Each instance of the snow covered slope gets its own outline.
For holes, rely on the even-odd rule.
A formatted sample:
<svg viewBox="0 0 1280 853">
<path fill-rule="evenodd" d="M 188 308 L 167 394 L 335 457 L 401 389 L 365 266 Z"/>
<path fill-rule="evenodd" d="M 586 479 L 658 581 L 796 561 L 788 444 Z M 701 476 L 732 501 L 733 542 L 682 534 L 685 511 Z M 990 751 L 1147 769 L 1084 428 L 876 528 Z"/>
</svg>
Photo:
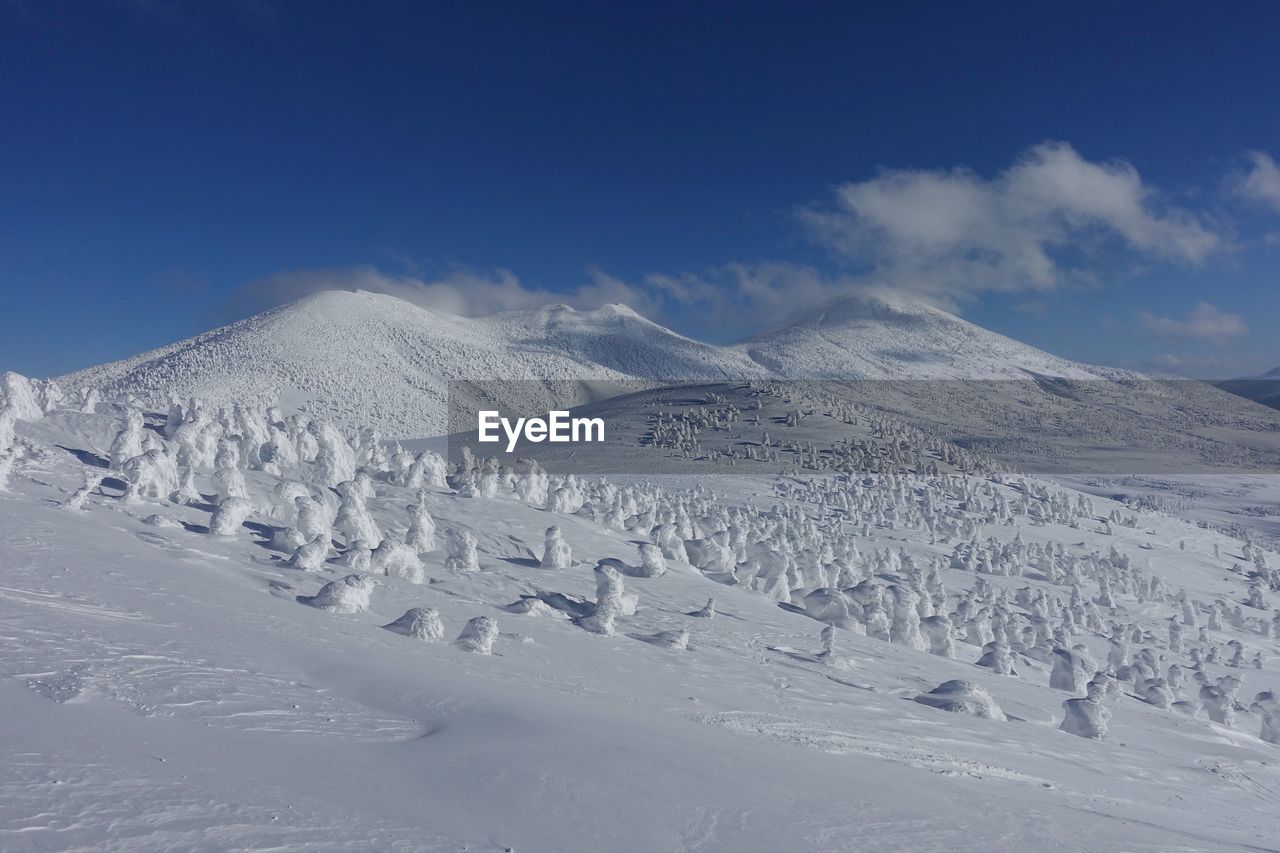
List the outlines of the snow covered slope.
<svg viewBox="0 0 1280 853">
<path fill-rule="evenodd" d="M 1031 373 L 1068 377 L 1094 377 L 1092 370 L 989 332 L 938 309 L 900 297 L 858 297 L 779 331 L 736 346 L 717 347 L 681 336 L 618 304 L 582 313 L 563 306 L 470 319 L 422 308 L 388 295 L 338 291 L 319 294 L 176 344 L 64 377 L 64 384 L 97 386 L 107 396 L 134 395 L 156 407 L 172 396 L 200 395 L 213 401 L 273 399 L 350 423 L 358 420 L 400 437 L 440 434 L 447 380 L 542 380 L 546 403 L 576 404 L 592 398 L 591 380 L 634 379 L 677 382 L 774 377 L 852 379 L 1025 378 Z"/>
<path fill-rule="evenodd" d="M 649 485 L 538 480 L 537 472 L 457 471 L 451 482 L 413 482 L 414 458 L 325 438 L 367 465 L 334 490 L 334 459 L 239 466 L 261 455 L 236 423 L 193 418 L 164 438 L 164 419 L 131 417 L 122 441 L 116 401 L 87 414 L 63 409 L 18 422 L 7 485 L 0 479 L 0 668 L 0 847 L 3 851 L 230 849 L 468 851 L 912 851 L 1273 849 L 1280 829 L 1280 703 L 1272 693 L 1280 654 L 1280 554 L 1164 515 L 997 473 L 881 473 L 842 477 L 802 469 L 813 424 L 773 425 L 782 475 L 700 470 Z M 943 464 L 941 446 L 880 426 L 878 459 L 892 462 L 894 446 Z M 434 609 L 444 636 L 423 640 L 392 630 L 409 608 Z M 497 622 L 491 654 L 474 654 L 452 640 L 477 617 Z M 178 500 L 148 494 L 164 464 L 188 459 Z M 320 560 L 305 567 L 289 550 L 300 530 L 319 524 Z M 631 605 L 600 590 L 600 560 L 623 566 Z M 664 573 L 642 576 L 635 565 L 652 539 L 673 550 Z M 345 612 L 317 608 L 313 595 L 330 582 L 354 590 Z M 385 534 L 390 560 L 370 554 L 352 531 L 356 520 Z M 573 552 L 558 566 L 541 564 L 549 525 Z M 152 449 L 111 470 L 105 457 L 130 441 Z M 437 541 L 423 543 L 417 509 L 430 511 Z M 610 631 L 594 621 L 609 601 Z"/>
<path fill-rule="evenodd" d="M 1080 379 L 1113 374 L 1063 359 L 982 328 L 924 302 L 893 294 L 851 296 L 779 330 L 749 340 L 735 347 L 779 377 L 843 379 L 963 379 L 967 380 L 1026 379 L 1029 373 Z"/>
</svg>

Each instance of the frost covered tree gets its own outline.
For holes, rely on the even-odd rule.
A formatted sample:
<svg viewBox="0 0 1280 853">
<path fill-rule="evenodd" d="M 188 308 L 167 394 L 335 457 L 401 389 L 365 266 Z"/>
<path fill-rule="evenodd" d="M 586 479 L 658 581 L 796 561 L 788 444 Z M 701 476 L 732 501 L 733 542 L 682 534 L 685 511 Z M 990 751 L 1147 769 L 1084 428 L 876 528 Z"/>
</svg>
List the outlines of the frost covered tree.
<svg viewBox="0 0 1280 853">
<path fill-rule="evenodd" d="M 97 388 L 93 387 L 87 387 L 80 392 L 80 402 L 78 408 L 79 412 L 86 414 L 95 414 L 100 398 L 100 394 Z"/>
<path fill-rule="evenodd" d="M 1103 703 L 1103 688 L 1090 683 L 1086 697 L 1069 699 L 1063 702 L 1064 719 L 1060 726 L 1061 730 L 1084 738 L 1101 739 L 1105 736 L 1111 714 Z"/>
<path fill-rule="evenodd" d="M 14 446 L 16 439 L 16 418 L 10 408 L 6 407 L 0 407 L 0 453 L 10 450 Z"/>
<path fill-rule="evenodd" d="M 326 534 L 319 534 L 312 539 L 296 547 L 289 561 L 289 565 L 302 571 L 318 571 L 323 568 L 330 550 L 330 541 Z"/>
<path fill-rule="evenodd" d="M 806 615 L 818 621 L 846 629 L 851 629 L 855 626 L 851 618 L 849 599 L 841 590 L 825 587 L 816 589 L 805 595 L 803 602 Z"/>
<path fill-rule="evenodd" d="M 659 577 L 666 573 L 667 569 L 665 558 L 658 547 L 649 543 L 642 543 L 638 546 L 640 559 L 639 571 L 636 576 L 647 577 Z"/>
<path fill-rule="evenodd" d="M 408 545 L 385 539 L 373 550 L 370 565 L 372 572 L 402 579 L 415 584 L 426 583 L 425 570 L 416 550 Z"/>
<path fill-rule="evenodd" d="M 419 500 L 408 507 L 410 519 L 410 524 L 405 539 L 406 544 L 413 548 L 420 554 L 435 550 L 437 545 L 436 538 L 436 523 L 426 508 L 423 495 L 419 495 Z"/>
<path fill-rule="evenodd" d="M 128 483 L 124 497 L 126 501 L 130 502 L 141 499 L 166 500 L 178 492 L 179 481 L 175 461 L 163 450 L 156 447 L 130 459 L 122 466 L 121 470 Z"/>
<path fill-rule="evenodd" d="M 688 556 L 684 541 L 675 525 L 669 522 L 658 525 L 653 534 L 654 542 L 661 550 L 665 559 L 683 562 L 688 562 Z"/>
<path fill-rule="evenodd" d="M 928 651 L 932 654 L 948 658 L 955 658 L 954 630 L 951 620 L 946 614 L 936 614 L 921 619 L 921 630 L 929 645 Z"/>
<path fill-rule="evenodd" d="M 1052 654 L 1053 667 L 1050 676 L 1050 687 L 1076 694 L 1082 693 L 1095 670 L 1094 663 L 1083 646 L 1078 646 L 1073 649 L 1058 647 L 1054 648 Z"/>
<path fill-rule="evenodd" d="M 224 439 L 219 441 L 217 453 L 214 462 L 214 471 L 212 477 L 215 493 L 222 498 L 247 498 L 249 494 L 248 486 L 240 462 L 239 447 L 233 442 Z"/>
<path fill-rule="evenodd" d="M 297 510 L 295 526 L 306 540 L 309 541 L 322 536 L 327 543 L 332 537 L 332 531 L 331 520 L 320 503 L 308 495 L 300 495 L 294 498 L 294 503 Z"/>
<path fill-rule="evenodd" d="M 410 608 L 401 617 L 381 627 L 387 630 L 414 639 L 428 641 L 442 640 L 444 636 L 444 627 L 438 610 L 432 606 L 424 608 Z"/>
<path fill-rule="evenodd" d="M 1164 679 L 1155 678 L 1145 681 L 1140 695 L 1147 703 L 1162 709 L 1170 709 L 1176 699 L 1174 692 Z"/>
<path fill-rule="evenodd" d="M 125 412 L 123 426 L 117 433 L 108 452 L 110 467 L 114 470 L 122 470 L 128 460 L 142 454 L 145 427 L 142 413 L 134 408 L 128 408 Z"/>
<path fill-rule="evenodd" d="M 222 500 L 212 514 L 209 526 L 209 533 L 216 536 L 235 536 L 240 530 L 243 523 L 254 510 L 253 502 L 243 497 L 227 497 Z"/>
<path fill-rule="evenodd" d="M 1016 675 L 1013 659 L 1009 646 L 1005 643 L 1003 638 L 997 638 L 983 646 L 982 654 L 976 665 L 992 669 L 996 673 L 1002 675 Z"/>
<path fill-rule="evenodd" d="M 929 647 L 920 630 L 920 619 L 918 609 L 919 596 L 905 585 L 892 583 L 887 590 L 893 608 L 890 636 L 892 642 L 907 646 L 917 651 L 927 651 Z"/>
<path fill-rule="evenodd" d="M 346 543 L 351 544 L 359 539 L 371 544 L 381 542 L 384 537 L 366 503 L 366 492 L 359 481 L 353 479 L 344 482 L 337 487 L 341 500 L 333 525 L 335 530 L 344 536 Z"/>
<path fill-rule="evenodd" d="M 625 608 L 624 597 L 624 584 L 622 575 L 611 566 L 602 563 L 597 565 L 594 570 L 597 584 L 597 596 L 594 608 L 591 613 L 576 620 L 578 625 L 591 632 L 611 636 L 614 632 L 615 619 L 622 614 Z"/>
<path fill-rule="evenodd" d="M 470 530 L 452 529 L 449 535 L 449 553 L 444 565 L 446 569 L 471 572 L 480 570 L 477 551 L 477 538 Z"/>
<path fill-rule="evenodd" d="M 716 614 L 715 598 L 713 597 L 708 599 L 705 605 L 698 610 L 690 612 L 686 615 L 699 618 L 714 618 Z"/>
<path fill-rule="evenodd" d="M 1254 700 L 1250 706 L 1250 711 L 1259 717 L 1261 726 L 1259 737 L 1266 742 L 1280 745 L 1280 698 L 1271 690 L 1256 693 Z"/>
<path fill-rule="evenodd" d="M 355 453 L 341 432 L 329 421 L 312 421 L 307 429 L 313 436 L 318 448 L 313 469 L 313 477 L 316 484 L 334 488 L 340 483 L 354 479 L 356 472 Z"/>
<path fill-rule="evenodd" d="M 987 690 L 974 682 L 956 679 L 945 682 L 926 693 L 917 695 L 913 700 L 918 703 L 953 713 L 959 713 L 981 718 L 1003 721 L 1007 719 L 1001 708 Z"/>
<path fill-rule="evenodd" d="M 342 567 L 352 573 L 367 573 L 372 570 L 373 556 L 373 551 L 364 540 L 357 540 L 342 553 L 339 563 Z"/>
<path fill-rule="evenodd" d="M 375 584 L 372 578 L 355 573 L 327 583 L 313 596 L 298 596 L 297 600 L 303 604 L 337 613 L 360 613 L 369 609 L 371 595 Z"/>
<path fill-rule="evenodd" d="M 61 506 L 66 509 L 73 510 L 81 510 L 88 497 L 98 489 L 105 475 L 101 469 L 85 468 L 83 485 L 72 494 Z"/>
<path fill-rule="evenodd" d="M 5 451 L 0 452 L 0 492 L 8 491 L 9 480 L 16 463 L 22 458 L 24 451 L 22 447 L 15 446 Z"/>
<path fill-rule="evenodd" d="M 0 409 L 8 409 L 16 420 L 37 420 L 43 417 L 45 412 L 40 402 L 39 395 L 32 381 L 26 377 L 13 371 L 7 371 L 0 375 Z"/>
<path fill-rule="evenodd" d="M 1233 676 L 1226 676 L 1219 679 L 1216 684 L 1205 684 L 1200 688 L 1199 697 L 1206 712 L 1212 721 L 1228 727 L 1233 726 L 1235 721 L 1235 707 L 1241 682 Z"/>
<path fill-rule="evenodd" d="M 834 658 L 836 654 L 836 647 L 835 626 L 828 624 L 823 627 L 821 634 L 822 649 L 818 655 L 819 659 L 824 660 L 828 660 Z"/>
<path fill-rule="evenodd" d="M 455 641 L 455 645 L 467 652 L 485 655 L 491 654 L 493 644 L 499 633 L 496 620 L 487 616 L 477 616 L 468 621 Z"/>
<path fill-rule="evenodd" d="M 515 478 L 514 491 L 517 498 L 527 504 L 534 506 L 543 506 L 547 501 L 547 495 L 549 483 L 549 477 L 537 462 L 530 458 L 522 458 L 515 464 Z"/>
<path fill-rule="evenodd" d="M 571 548 L 565 540 L 559 527 L 553 525 L 546 529 L 544 539 L 544 551 L 539 566 L 544 569 L 567 569 L 571 567 L 573 562 Z"/>
</svg>

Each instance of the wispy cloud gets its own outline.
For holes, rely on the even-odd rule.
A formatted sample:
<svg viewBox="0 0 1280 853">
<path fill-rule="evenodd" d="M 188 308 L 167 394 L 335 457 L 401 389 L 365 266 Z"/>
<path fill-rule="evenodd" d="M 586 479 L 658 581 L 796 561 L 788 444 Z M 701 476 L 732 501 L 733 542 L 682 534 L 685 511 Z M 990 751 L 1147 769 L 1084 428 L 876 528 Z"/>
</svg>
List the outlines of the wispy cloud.
<svg viewBox="0 0 1280 853">
<path fill-rule="evenodd" d="M 1171 343 L 1182 343 L 1191 342 L 1221 345 L 1248 332 L 1247 325 L 1239 314 L 1224 312 L 1207 302 L 1200 302 L 1182 319 L 1159 316 L 1144 311 L 1138 315 L 1139 326 L 1146 332 Z"/>
<path fill-rule="evenodd" d="M 583 282 L 564 290 L 525 285 L 512 271 L 456 267 L 432 278 L 404 252 L 383 250 L 396 274 L 370 266 L 289 271 L 250 283 L 237 296 L 234 308 L 241 313 L 259 310 L 326 289 L 361 289 L 392 294 L 427 307 L 470 316 L 563 302 L 584 310 L 620 301 L 659 321 L 693 334 L 728 339 L 778 326 L 845 296 L 867 291 L 902 290 L 949 308 L 983 292 L 1021 293 L 1018 310 L 1035 315 L 1046 310 L 1036 294 L 1072 284 L 1094 286 L 1158 262 L 1197 266 L 1227 246 L 1227 241 L 1206 217 L 1170 203 L 1126 161 L 1090 162 L 1065 142 L 1048 142 L 1029 149 L 991 178 L 962 167 L 950 170 L 886 169 L 868 180 L 838 185 L 830 199 L 799 208 L 798 217 L 805 234 L 852 264 L 830 270 L 782 260 L 732 262 L 696 271 L 655 272 L 628 282 L 592 267 Z M 1245 332 L 1241 318 L 1203 303 L 1184 319 L 1141 315 L 1141 329 L 1168 341 L 1218 342 Z M 1266 199 L 1276 167 L 1266 155 L 1254 155 L 1252 169 L 1232 186 Z"/>
<path fill-rule="evenodd" d="M 937 170 L 887 169 L 872 179 L 838 185 L 830 201 L 800 209 L 799 216 L 810 237 L 842 257 L 873 267 L 875 277 L 887 285 L 956 298 L 984 291 L 1048 291 L 1072 280 L 1091 280 L 1127 255 L 1196 265 L 1222 247 L 1222 238 L 1193 212 L 1165 203 L 1127 161 L 1092 162 L 1083 158 L 1066 142 L 1049 142 L 1031 148 L 997 176 L 987 179 L 968 169 Z"/>
<path fill-rule="evenodd" d="M 1255 151 L 1248 154 L 1249 168 L 1234 175 L 1229 184 L 1233 193 L 1241 198 L 1264 204 L 1280 213 L 1280 168 L 1272 157 L 1262 151 Z"/>
<path fill-rule="evenodd" d="M 654 308 L 652 300 L 633 287 L 597 269 L 589 269 L 586 282 L 573 289 L 555 292 L 526 286 L 508 270 L 481 271 L 457 266 L 441 277 L 429 280 L 417 276 L 389 274 L 367 264 L 344 268 L 289 271 L 256 280 L 241 287 L 233 296 L 230 309 L 238 315 L 254 313 L 319 292 L 335 290 L 361 290 L 392 295 L 421 306 L 463 316 L 481 316 L 502 311 L 528 309 L 552 303 L 564 303 L 576 308 L 589 309 L 610 303 L 626 303 L 643 312 Z"/>
</svg>

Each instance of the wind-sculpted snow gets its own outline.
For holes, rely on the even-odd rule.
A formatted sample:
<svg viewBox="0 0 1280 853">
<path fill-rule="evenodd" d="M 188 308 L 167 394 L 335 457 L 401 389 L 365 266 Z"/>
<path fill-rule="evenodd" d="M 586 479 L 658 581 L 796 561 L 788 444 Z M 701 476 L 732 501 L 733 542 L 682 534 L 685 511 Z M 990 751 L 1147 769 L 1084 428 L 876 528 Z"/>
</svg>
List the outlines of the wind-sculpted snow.
<svg viewBox="0 0 1280 853">
<path fill-rule="evenodd" d="M 1280 828 L 1271 805 L 1280 788 L 1274 684 L 1280 651 L 1280 553 L 1254 542 L 1009 470 L 882 416 L 836 409 L 828 419 L 856 433 L 850 442 L 792 439 L 818 416 L 789 418 L 779 397 L 774 459 L 705 460 L 707 467 L 652 478 L 600 475 L 472 456 L 456 462 L 278 409 L 185 402 L 160 415 L 112 399 L 86 414 L 76 400 L 15 424 L 13 446 L 21 449 L 0 504 L 0 694 L 8 737 L 0 744 L 0 849 L 338 848 L 518 850 L 1025 849 L 1266 849 Z M 636 410 L 637 430 L 667 438 L 630 449 L 641 456 L 675 450 L 735 420 L 718 398 L 703 413 L 655 422 Z"/>
</svg>

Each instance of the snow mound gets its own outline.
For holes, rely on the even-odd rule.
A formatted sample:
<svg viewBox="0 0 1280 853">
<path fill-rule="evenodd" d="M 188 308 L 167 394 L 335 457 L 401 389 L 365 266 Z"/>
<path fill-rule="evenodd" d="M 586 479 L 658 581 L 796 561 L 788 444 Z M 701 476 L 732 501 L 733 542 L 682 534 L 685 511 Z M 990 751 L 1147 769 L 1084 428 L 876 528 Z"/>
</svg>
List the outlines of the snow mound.
<svg viewBox="0 0 1280 853">
<path fill-rule="evenodd" d="M 986 719 L 1005 720 L 1006 716 L 997 703 L 987 690 L 974 682 L 957 679 L 944 682 L 930 691 L 914 697 L 915 702 L 949 712 L 965 714 Z"/>
<path fill-rule="evenodd" d="M 381 627 L 387 630 L 413 639 L 430 641 L 443 639 L 444 630 L 439 611 L 435 608 L 412 608 L 406 611 L 403 615 L 392 622 Z"/>
<path fill-rule="evenodd" d="M 313 596 L 297 596 L 299 602 L 316 608 L 329 610 L 336 613 L 356 613 L 368 610 L 374 581 L 366 576 L 354 574 L 327 583 Z"/>
</svg>

